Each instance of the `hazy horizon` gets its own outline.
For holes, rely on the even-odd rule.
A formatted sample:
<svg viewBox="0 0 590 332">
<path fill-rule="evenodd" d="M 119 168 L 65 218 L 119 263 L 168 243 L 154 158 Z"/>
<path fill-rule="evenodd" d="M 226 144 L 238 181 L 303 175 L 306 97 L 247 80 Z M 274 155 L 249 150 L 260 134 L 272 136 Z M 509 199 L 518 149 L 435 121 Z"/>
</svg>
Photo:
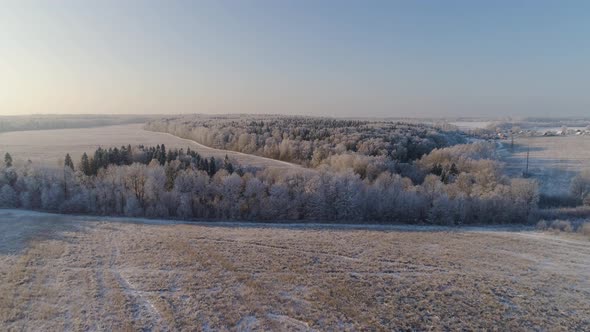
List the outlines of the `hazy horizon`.
<svg viewBox="0 0 590 332">
<path fill-rule="evenodd" d="M 344 117 L 464 117 L 585 116 L 590 109 L 590 96 L 584 90 L 590 84 L 589 3 L 580 1 L 562 3 L 543 1 L 476 3 L 465 1 L 423 4 L 416 3 L 329 1 L 318 3 L 309 1 L 253 2 L 205 1 L 200 2 L 106 1 L 95 3 L 64 1 L 58 5 L 49 1 L 7 1 L 0 15 L 0 115 L 47 114 L 121 114 L 244 113 L 310 115 Z"/>
<path fill-rule="evenodd" d="M 518 1 L 280 0 L 0 0 L 0 331 L 52 331 L 87 330 L 126 331 L 246 331 L 547 330 L 590 331 L 590 321 L 590 83 L 590 1 L 522 0 Z"/>
</svg>

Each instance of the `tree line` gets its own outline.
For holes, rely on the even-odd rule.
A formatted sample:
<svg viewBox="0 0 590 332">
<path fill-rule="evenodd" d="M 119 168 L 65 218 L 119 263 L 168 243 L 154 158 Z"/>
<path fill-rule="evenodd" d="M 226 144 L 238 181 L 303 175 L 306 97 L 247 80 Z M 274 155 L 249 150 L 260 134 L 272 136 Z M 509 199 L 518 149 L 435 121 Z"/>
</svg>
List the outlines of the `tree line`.
<svg viewBox="0 0 590 332">
<path fill-rule="evenodd" d="M 214 157 L 204 158 L 190 147 L 186 149 L 171 149 L 167 150 L 164 144 L 149 147 L 141 145 L 133 147 L 130 145 L 106 149 L 100 147 L 95 150 L 91 157 L 86 153 L 83 153 L 77 168 L 86 176 L 98 175 L 99 171 L 110 166 L 117 166 L 130 165 L 134 163 L 148 164 L 156 161 L 159 165 L 164 166 L 173 161 L 178 160 L 185 168 L 189 166 L 206 172 L 211 176 L 215 174 L 220 168 L 226 169 L 231 174 L 235 169 L 227 155 L 221 164 Z M 69 154 L 67 154 L 64 160 L 65 165 L 72 170 L 76 169 Z"/>
<path fill-rule="evenodd" d="M 189 149 L 168 151 L 163 147 L 123 147 L 116 149 L 101 149 L 93 154 L 97 170 L 86 172 L 83 166 L 73 167 L 73 162 L 64 163 L 63 171 L 41 168 L 29 163 L 19 168 L 6 164 L 0 170 L 0 206 L 33 209 L 66 213 L 84 213 L 98 215 L 141 216 L 157 218 L 259 220 L 271 221 L 292 220 L 347 222 L 389 222 L 422 223 L 452 225 L 457 224 L 522 223 L 532 216 L 538 201 L 538 190 L 536 182 L 528 179 L 511 179 L 503 176 L 501 164 L 494 159 L 493 144 L 477 143 L 432 150 L 410 165 L 414 179 L 392 170 L 384 170 L 370 178 L 362 176 L 352 168 L 335 169 L 325 165 L 314 171 L 308 171 L 247 168 L 230 162 L 227 158 L 223 161 L 202 158 Z M 215 165 L 215 171 L 203 166 L 206 162 Z"/>
<path fill-rule="evenodd" d="M 324 165 L 341 162 L 338 157 L 344 155 L 352 155 L 349 160 L 358 160 L 362 163 L 383 165 L 379 171 L 385 170 L 391 163 L 409 163 L 420 158 L 434 149 L 447 147 L 466 142 L 465 134 L 455 130 L 445 131 L 438 127 L 425 124 L 384 121 L 352 120 L 313 117 L 258 115 L 213 116 L 201 115 L 189 115 L 149 121 L 144 127 L 148 130 L 170 133 L 176 136 L 192 140 L 211 147 L 242 152 L 295 163 L 314 168 Z M 358 173 L 363 179 L 366 174 Z"/>
<path fill-rule="evenodd" d="M 103 126 L 138 123 L 142 123 L 149 119 L 149 116 L 139 115 L 25 115 L 23 116 L 0 116 L 0 132 L 36 130 L 66 129 L 69 128 L 87 128 Z"/>
</svg>

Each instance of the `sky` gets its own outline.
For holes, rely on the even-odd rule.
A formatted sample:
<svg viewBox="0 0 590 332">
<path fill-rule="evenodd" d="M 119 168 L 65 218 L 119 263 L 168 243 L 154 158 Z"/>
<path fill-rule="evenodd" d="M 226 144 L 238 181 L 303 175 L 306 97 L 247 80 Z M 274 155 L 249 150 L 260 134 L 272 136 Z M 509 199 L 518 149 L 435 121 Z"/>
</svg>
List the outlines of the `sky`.
<svg viewBox="0 0 590 332">
<path fill-rule="evenodd" d="M 590 1 L 396 1 L 298 0 L 172 1 L 129 0 L 123 1 L 3 0 L 0 12 L 0 115 L 40 113 L 110 114 L 115 113 L 262 113 L 343 116 L 407 117 L 574 116 L 590 116 Z"/>
</svg>

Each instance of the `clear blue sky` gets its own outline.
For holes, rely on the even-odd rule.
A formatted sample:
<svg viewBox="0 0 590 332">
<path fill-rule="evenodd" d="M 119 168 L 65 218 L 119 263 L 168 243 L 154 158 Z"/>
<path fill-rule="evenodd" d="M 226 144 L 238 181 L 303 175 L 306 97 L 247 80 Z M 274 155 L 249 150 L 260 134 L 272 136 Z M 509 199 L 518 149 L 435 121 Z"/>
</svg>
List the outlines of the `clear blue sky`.
<svg viewBox="0 0 590 332">
<path fill-rule="evenodd" d="M 590 1 L 212 1 L 9 1 L 2 2 L 0 13 L 0 114 L 49 113 L 277 113 L 343 116 L 463 116 L 590 115 Z"/>
</svg>

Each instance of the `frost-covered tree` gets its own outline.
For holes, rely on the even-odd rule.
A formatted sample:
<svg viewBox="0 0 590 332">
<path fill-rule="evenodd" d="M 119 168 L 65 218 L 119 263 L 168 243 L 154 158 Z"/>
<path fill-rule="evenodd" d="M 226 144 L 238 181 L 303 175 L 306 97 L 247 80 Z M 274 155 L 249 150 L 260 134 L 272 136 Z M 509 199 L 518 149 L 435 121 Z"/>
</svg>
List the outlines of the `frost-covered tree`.
<svg viewBox="0 0 590 332">
<path fill-rule="evenodd" d="M 46 184 L 42 189 L 41 196 L 41 208 L 48 211 L 59 211 L 62 204 L 65 200 L 64 192 L 62 186 L 56 182 Z"/>
<path fill-rule="evenodd" d="M 14 208 L 18 206 L 18 197 L 16 192 L 10 185 L 6 184 L 1 187 L 0 192 L 0 207 L 5 208 Z"/>
<path fill-rule="evenodd" d="M 261 206 L 267 198 L 266 189 L 265 185 L 257 178 L 251 177 L 246 183 L 244 192 L 245 206 L 247 213 L 247 218 L 259 218 L 261 215 Z"/>
<path fill-rule="evenodd" d="M 337 193 L 334 205 L 337 215 L 334 217 L 339 220 L 359 220 L 362 215 L 364 187 L 359 176 L 351 171 L 349 171 L 342 174 L 337 175 L 335 179 L 335 190 Z"/>
<path fill-rule="evenodd" d="M 270 186 L 268 199 L 263 206 L 263 215 L 268 219 L 276 219 L 281 220 L 286 218 L 288 214 L 290 200 L 289 199 L 289 195 L 287 187 L 281 184 L 275 184 Z"/>
<path fill-rule="evenodd" d="M 510 184 L 511 196 L 514 200 L 523 204 L 528 207 L 536 206 L 539 201 L 539 190 L 537 181 L 533 180 L 525 179 L 512 179 Z"/>
<path fill-rule="evenodd" d="M 121 147 L 116 153 L 114 149 L 102 149 L 97 153 L 98 167 L 96 173 L 72 172 L 68 166 L 62 170 L 36 169 L 30 164 L 0 169 L 0 188 L 4 194 L 3 205 L 70 213 L 92 213 L 107 215 L 145 216 L 161 218 L 174 217 L 185 219 L 204 218 L 258 219 L 271 220 L 367 221 L 447 224 L 524 222 L 536 207 L 538 199 L 538 187 L 535 182 L 527 179 L 509 179 L 501 174 L 501 164 L 497 163 L 487 145 L 473 144 L 434 151 L 412 164 L 391 164 L 384 156 L 355 155 L 347 152 L 351 143 L 345 135 L 337 139 L 336 149 L 345 154 L 326 158 L 316 171 L 309 171 L 245 168 L 236 164 L 236 172 L 230 173 L 224 166 L 212 173 L 211 164 L 218 166 L 215 160 L 202 157 L 190 150 L 167 149 L 164 165 L 154 156 L 163 152 L 162 147 Z M 379 150 L 380 142 L 368 140 L 363 148 L 372 153 Z M 286 134 L 273 129 L 268 139 L 277 140 Z M 132 164 L 128 165 L 121 151 L 131 151 Z M 584 188 L 582 175 L 575 186 Z M 242 137 L 242 143 L 252 139 L 252 135 Z M 219 140 L 230 142 L 231 138 L 220 136 Z M 301 131 L 299 135 L 311 135 L 311 132 Z M 403 174 L 415 174 L 411 180 Z M 288 150 L 296 156 L 296 150 Z"/>
<path fill-rule="evenodd" d="M 135 217 L 142 216 L 143 214 L 143 209 L 139 201 L 134 194 L 129 194 L 126 198 L 125 203 L 124 212 L 126 216 Z"/>
<path fill-rule="evenodd" d="M 584 170 L 572 179 L 571 188 L 570 190 L 572 195 L 581 201 L 585 200 L 590 194 L 590 170 Z"/>
<path fill-rule="evenodd" d="M 178 198 L 179 203 L 178 206 L 176 213 L 177 216 L 182 219 L 192 219 L 193 217 L 192 203 L 191 196 L 190 194 L 185 193 L 179 195 Z"/>
<path fill-rule="evenodd" d="M 226 211 L 228 217 L 234 219 L 239 218 L 243 202 L 242 201 L 242 180 L 240 176 L 234 173 L 230 175 L 225 176 L 223 183 L 223 200 L 221 205 Z"/>
<path fill-rule="evenodd" d="M 145 165 L 138 164 L 134 164 L 127 167 L 126 170 L 126 174 L 124 179 L 126 188 L 132 195 L 136 199 L 130 204 L 131 208 L 130 207 L 131 211 L 135 211 L 137 205 L 143 207 L 145 202 L 146 192 L 146 183 L 148 180 L 147 173 L 147 169 Z"/>
<path fill-rule="evenodd" d="M 325 159 L 342 154 L 352 154 L 373 157 L 381 156 L 391 161 L 409 162 L 416 159 L 436 148 L 440 148 L 464 142 L 464 137 L 455 130 L 443 130 L 439 127 L 390 121 L 365 121 L 310 117 L 268 116 L 263 115 L 251 116 L 222 116 L 188 115 L 186 116 L 150 121 L 145 128 L 149 130 L 165 132 L 181 137 L 191 139 L 208 146 L 254 154 L 297 163 L 307 166 L 316 167 L 322 164 Z"/>
<path fill-rule="evenodd" d="M 442 195 L 433 200 L 432 205 L 428 213 L 427 221 L 432 224 L 446 225 L 450 225 L 455 224 L 455 219 L 454 221 L 453 214 L 452 202 L 446 195 Z"/>
<path fill-rule="evenodd" d="M 7 152 L 6 154 L 5 152 L 4 163 L 6 168 L 12 167 L 13 163 L 13 160 L 11 155 Z"/>
</svg>

